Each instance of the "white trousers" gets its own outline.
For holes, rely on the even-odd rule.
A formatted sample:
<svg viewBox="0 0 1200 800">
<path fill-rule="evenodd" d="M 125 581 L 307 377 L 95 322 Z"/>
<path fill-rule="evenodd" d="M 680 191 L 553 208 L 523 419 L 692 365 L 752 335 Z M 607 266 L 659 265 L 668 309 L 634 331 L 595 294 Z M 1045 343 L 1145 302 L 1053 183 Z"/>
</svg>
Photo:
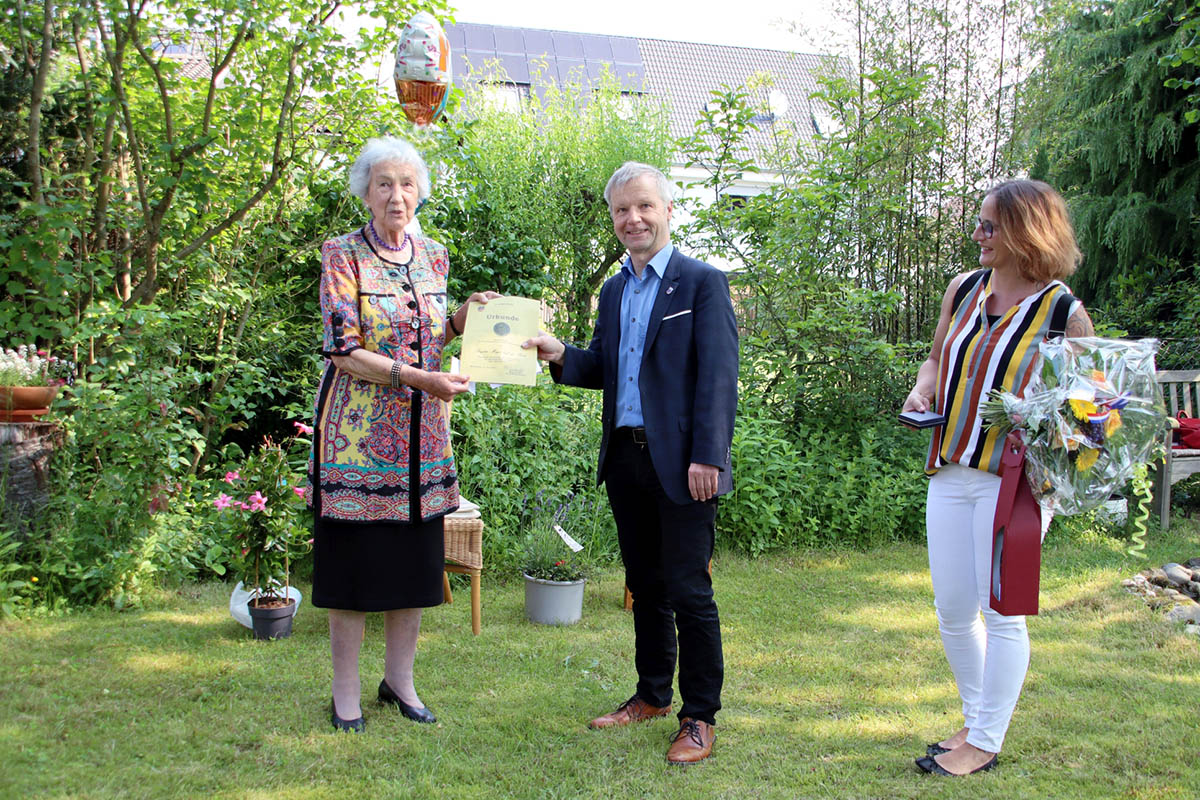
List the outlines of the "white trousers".
<svg viewBox="0 0 1200 800">
<path fill-rule="evenodd" d="M 965 727 L 969 728 L 967 742 L 984 751 L 999 753 L 1024 681 L 1031 655 L 1025 616 L 1003 616 L 989 608 L 993 521 L 1001 478 L 980 470 L 949 463 L 930 478 L 926 513 L 928 553 L 940 635 L 961 699 Z M 1050 517 L 1043 513 L 1043 537 Z"/>
</svg>

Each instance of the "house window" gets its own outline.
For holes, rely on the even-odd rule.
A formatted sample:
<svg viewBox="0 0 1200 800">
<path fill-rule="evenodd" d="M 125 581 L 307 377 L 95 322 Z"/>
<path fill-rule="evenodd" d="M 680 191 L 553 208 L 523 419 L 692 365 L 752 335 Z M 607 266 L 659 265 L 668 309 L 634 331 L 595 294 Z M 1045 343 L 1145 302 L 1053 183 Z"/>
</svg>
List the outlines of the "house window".
<svg viewBox="0 0 1200 800">
<path fill-rule="evenodd" d="M 519 113 L 525 100 L 529 95 L 530 88 L 528 84 L 506 83 L 488 83 L 481 86 L 481 92 L 484 104 L 490 109 L 515 113 Z"/>
<path fill-rule="evenodd" d="M 749 199 L 749 195 L 740 194 L 731 192 L 727 192 L 721 196 L 720 202 L 723 209 L 743 209 L 747 204 Z"/>
</svg>

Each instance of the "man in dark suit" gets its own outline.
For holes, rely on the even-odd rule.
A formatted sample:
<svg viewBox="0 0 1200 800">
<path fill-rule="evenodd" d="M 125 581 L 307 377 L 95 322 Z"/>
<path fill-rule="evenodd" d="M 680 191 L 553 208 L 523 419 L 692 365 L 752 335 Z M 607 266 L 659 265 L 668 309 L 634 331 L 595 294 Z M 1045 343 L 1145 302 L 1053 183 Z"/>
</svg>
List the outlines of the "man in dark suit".
<svg viewBox="0 0 1200 800">
<path fill-rule="evenodd" d="M 672 763 L 692 763 L 711 754 L 723 675 L 719 620 L 707 567 L 713 551 L 717 497 L 732 490 L 730 454 L 737 395 L 737 330 L 725 273 L 681 253 L 670 244 L 671 186 L 662 172 L 648 165 L 628 162 L 612 175 L 605 190 L 616 235 L 629 251 L 621 271 L 602 286 L 593 337 L 587 350 L 566 345 L 545 333 L 529 341 L 559 383 L 603 390 L 602 436 L 597 480 L 605 482 L 617 527 L 627 584 L 632 593 L 638 680 L 636 694 L 614 711 L 590 722 L 592 728 L 612 727 L 670 714 L 677 649 L 682 707 L 667 758 Z"/>
</svg>

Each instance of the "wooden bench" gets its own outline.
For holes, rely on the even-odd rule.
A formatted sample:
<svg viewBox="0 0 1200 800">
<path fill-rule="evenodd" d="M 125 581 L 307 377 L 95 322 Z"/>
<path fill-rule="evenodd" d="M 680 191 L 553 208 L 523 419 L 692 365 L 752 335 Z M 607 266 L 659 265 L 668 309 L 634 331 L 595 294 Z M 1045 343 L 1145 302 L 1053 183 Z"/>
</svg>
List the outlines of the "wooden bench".
<svg viewBox="0 0 1200 800">
<path fill-rule="evenodd" d="M 1162 531 L 1169 529 L 1171 486 L 1183 479 L 1200 471 L 1200 450 L 1190 449 L 1172 449 L 1170 428 L 1167 432 L 1165 460 L 1154 468 L 1154 499 L 1153 506 L 1159 515 Z M 1200 370 L 1165 370 L 1157 372 L 1156 379 L 1162 389 L 1167 413 L 1174 418 L 1183 410 L 1190 416 L 1200 415 Z"/>
</svg>

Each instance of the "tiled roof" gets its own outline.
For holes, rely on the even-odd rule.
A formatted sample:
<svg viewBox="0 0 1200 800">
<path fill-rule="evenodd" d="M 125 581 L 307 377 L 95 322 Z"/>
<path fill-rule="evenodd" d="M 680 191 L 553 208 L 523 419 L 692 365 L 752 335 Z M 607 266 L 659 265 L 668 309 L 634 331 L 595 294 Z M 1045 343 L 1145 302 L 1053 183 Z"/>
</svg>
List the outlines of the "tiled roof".
<svg viewBox="0 0 1200 800">
<path fill-rule="evenodd" d="M 761 75 L 769 76 L 769 84 L 753 93 L 750 100 L 757 105 L 764 104 L 772 89 L 783 95 L 784 102 L 776 105 L 774 119 L 761 118 L 757 121 L 759 130 L 751 136 L 751 145 L 763 145 L 768 142 L 771 125 L 790 124 L 802 140 L 810 142 L 816 131 L 810 96 L 817 88 L 816 78 L 823 66 L 822 56 L 782 51 L 653 39 L 638 39 L 645 64 L 648 88 L 651 94 L 663 97 L 670 105 L 670 132 L 674 137 L 690 134 L 704 107 L 713 99 L 711 92 L 726 86 L 731 88 L 741 86 Z"/>
<path fill-rule="evenodd" d="M 548 76 L 565 81 L 573 68 L 594 79 L 607 63 L 629 91 L 646 93 L 667 102 L 670 109 L 669 132 L 676 137 L 690 134 L 705 105 L 712 99 L 711 92 L 724 86 L 739 87 L 761 76 L 769 76 L 769 82 L 752 96 L 752 102 L 762 105 L 775 89 L 774 117 L 764 116 L 756 120 L 759 130 L 751 135 L 750 145 L 756 149 L 768 143 L 772 125 L 789 125 L 803 142 L 812 141 L 820 114 L 815 114 L 810 96 L 817 88 L 817 76 L 826 66 L 823 56 L 775 50 L 628 37 L 521 28 L 460 22 L 445 28 L 451 47 L 455 83 L 462 83 L 471 65 L 477 69 L 497 58 L 514 83 L 528 84 L 530 61 L 545 59 Z"/>
</svg>

